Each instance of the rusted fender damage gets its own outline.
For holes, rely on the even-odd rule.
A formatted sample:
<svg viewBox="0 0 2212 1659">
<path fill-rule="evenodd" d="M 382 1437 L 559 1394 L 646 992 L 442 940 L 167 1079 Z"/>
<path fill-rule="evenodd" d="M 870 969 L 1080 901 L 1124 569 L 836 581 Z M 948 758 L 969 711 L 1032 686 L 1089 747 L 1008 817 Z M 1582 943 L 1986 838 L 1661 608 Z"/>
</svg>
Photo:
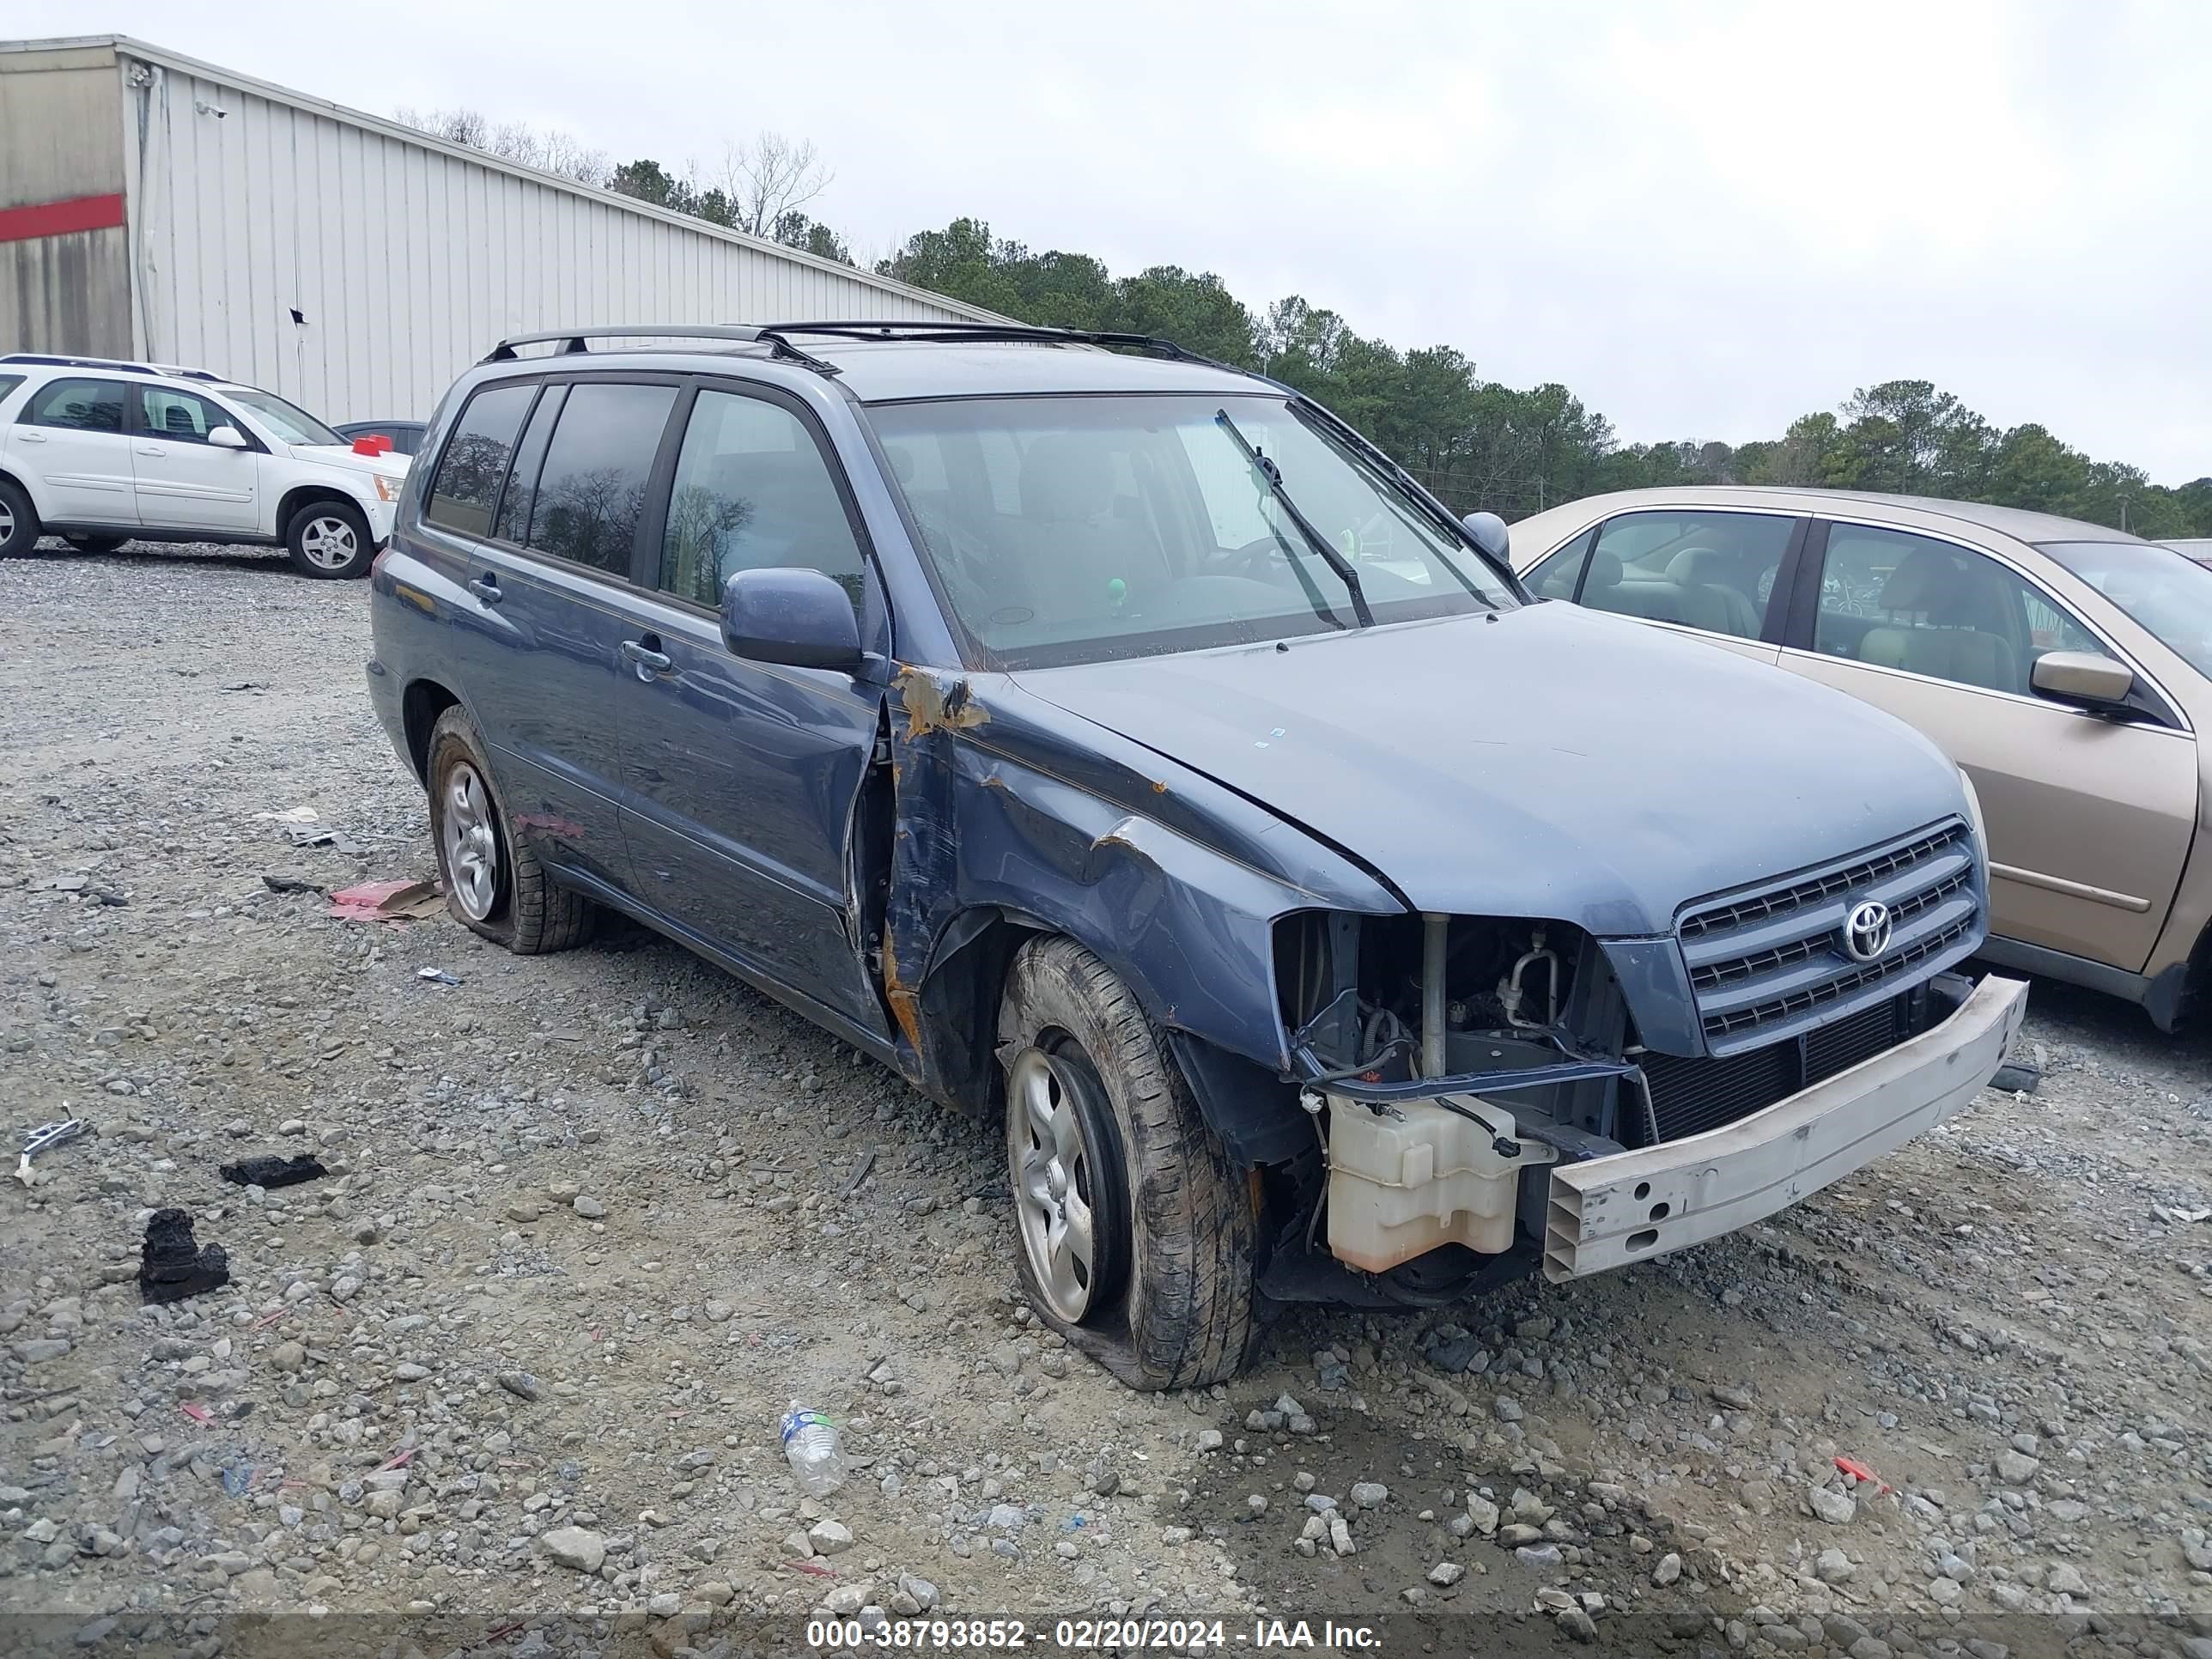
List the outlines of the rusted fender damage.
<svg viewBox="0 0 2212 1659">
<path fill-rule="evenodd" d="M 894 815 L 882 953 L 884 992 L 911 1076 L 933 1093 L 972 1107 L 987 1083 L 975 1056 L 997 1015 L 986 991 L 962 986 L 966 948 L 1000 919 L 1068 935 L 1094 951 L 1121 976 L 1156 1022 L 1279 1073 L 1290 1064 L 1273 980 L 1273 922 L 1285 913 L 1319 907 L 1389 914 L 1403 908 L 1375 878 L 1259 807 L 1172 762 L 1024 692 L 1012 678 L 906 667 L 893 679 L 890 728 Z"/>
</svg>

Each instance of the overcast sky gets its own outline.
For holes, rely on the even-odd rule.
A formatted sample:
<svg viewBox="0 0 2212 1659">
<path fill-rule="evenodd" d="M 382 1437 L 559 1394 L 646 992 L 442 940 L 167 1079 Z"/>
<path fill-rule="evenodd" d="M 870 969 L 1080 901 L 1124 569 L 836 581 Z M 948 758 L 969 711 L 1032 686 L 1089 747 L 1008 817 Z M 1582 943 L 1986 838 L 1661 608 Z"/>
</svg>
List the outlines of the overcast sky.
<svg viewBox="0 0 2212 1659">
<path fill-rule="evenodd" d="M 1252 307 L 1294 292 L 1401 346 L 1450 343 L 1505 383 L 1563 382 L 1632 441 L 1776 436 L 1790 418 L 1888 378 L 1929 378 L 2001 426 L 2036 420 L 2097 458 L 2132 461 L 2169 484 L 2212 472 L 2212 5 L 2087 3 L 1486 3 L 1249 6 L 1126 0 L 1079 6 L 653 0 L 218 6 L 9 0 L 0 33 L 122 33 L 373 112 L 459 104 L 567 130 L 612 156 L 716 164 L 727 140 L 768 128 L 815 142 L 837 175 L 816 210 L 866 257 L 964 214 L 1030 246 L 1093 252 L 1118 273 L 1162 262 L 1216 271 Z"/>
</svg>

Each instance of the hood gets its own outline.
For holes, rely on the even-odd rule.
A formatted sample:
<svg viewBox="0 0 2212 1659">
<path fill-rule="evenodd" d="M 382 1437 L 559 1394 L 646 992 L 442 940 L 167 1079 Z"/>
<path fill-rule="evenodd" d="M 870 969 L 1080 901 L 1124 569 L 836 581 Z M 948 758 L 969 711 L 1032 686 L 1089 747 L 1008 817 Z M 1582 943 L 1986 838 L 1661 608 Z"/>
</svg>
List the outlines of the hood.
<svg viewBox="0 0 2212 1659">
<path fill-rule="evenodd" d="M 1370 865 L 1421 911 L 1555 918 L 1611 938 L 1665 933 L 1685 902 L 1788 872 L 1967 811 L 1956 768 L 1936 746 L 1903 723 L 1847 696 L 1717 647 L 1565 604 L 1540 604 L 1497 615 L 1390 627 L 1249 647 L 1021 672 L 1013 677 L 1030 693 L 1205 774 Z"/>
<path fill-rule="evenodd" d="M 288 446 L 290 453 L 296 459 L 343 467 L 351 470 L 396 479 L 405 477 L 413 458 L 392 453 L 372 457 L 359 453 L 348 446 L 295 445 Z"/>
</svg>

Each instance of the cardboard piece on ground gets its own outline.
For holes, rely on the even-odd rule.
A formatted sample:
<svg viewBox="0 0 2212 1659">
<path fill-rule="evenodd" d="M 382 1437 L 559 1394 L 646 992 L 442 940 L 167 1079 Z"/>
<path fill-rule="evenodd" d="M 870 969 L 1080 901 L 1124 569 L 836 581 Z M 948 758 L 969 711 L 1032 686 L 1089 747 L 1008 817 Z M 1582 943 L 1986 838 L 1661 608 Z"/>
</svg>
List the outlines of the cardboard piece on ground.
<svg viewBox="0 0 2212 1659">
<path fill-rule="evenodd" d="M 417 881 L 390 880 L 360 884 L 332 891 L 330 915 L 349 921 L 396 924 L 434 915 L 442 908 L 443 900 L 434 883 Z"/>
</svg>

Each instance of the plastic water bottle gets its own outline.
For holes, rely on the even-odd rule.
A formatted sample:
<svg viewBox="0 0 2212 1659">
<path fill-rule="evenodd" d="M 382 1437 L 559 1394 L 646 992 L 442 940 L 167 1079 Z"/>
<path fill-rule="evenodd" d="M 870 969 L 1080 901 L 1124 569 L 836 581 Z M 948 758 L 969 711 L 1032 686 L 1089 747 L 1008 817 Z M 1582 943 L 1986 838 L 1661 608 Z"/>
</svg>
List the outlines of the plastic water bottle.
<svg viewBox="0 0 2212 1659">
<path fill-rule="evenodd" d="M 814 1498 L 827 1498 L 842 1485 L 847 1475 L 837 1429 L 826 1416 L 817 1412 L 794 1408 L 781 1418 L 781 1437 L 788 1463 L 800 1488 Z"/>
</svg>

